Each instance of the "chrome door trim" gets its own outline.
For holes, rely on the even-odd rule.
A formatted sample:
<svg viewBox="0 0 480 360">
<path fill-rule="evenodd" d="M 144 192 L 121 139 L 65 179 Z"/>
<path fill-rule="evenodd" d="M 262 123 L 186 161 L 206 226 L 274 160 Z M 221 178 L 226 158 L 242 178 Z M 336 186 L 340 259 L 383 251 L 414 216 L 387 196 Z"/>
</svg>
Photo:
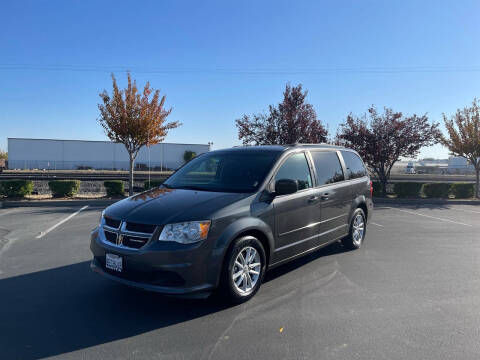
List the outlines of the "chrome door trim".
<svg viewBox="0 0 480 360">
<path fill-rule="evenodd" d="M 275 252 L 280 251 L 290 247 L 293 246 L 300 244 L 304 242 L 312 239 L 316 237 L 320 237 L 328 234 L 335 231 L 348 226 L 348 224 L 343 224 L 327 231 L 309 237 L 298 241 L 293 243 L 288 244 L 284 246 L 278 248 L 273 251 Z"/>
</svg>

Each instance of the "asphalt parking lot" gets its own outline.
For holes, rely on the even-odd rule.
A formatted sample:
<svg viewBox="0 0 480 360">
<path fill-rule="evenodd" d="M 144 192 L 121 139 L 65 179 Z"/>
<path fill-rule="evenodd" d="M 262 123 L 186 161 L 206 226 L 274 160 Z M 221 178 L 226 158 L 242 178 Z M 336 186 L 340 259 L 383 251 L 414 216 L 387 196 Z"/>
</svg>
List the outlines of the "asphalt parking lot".
<svg viewBox="0 0 480 360">
<path fill-rule="evenodd" d="M 271 271 L 259 292 L 250 302 L 237 306 L 227 306 L 216 300 L 179 300 L 132 289 L 102 278 L 90 271 L 89 233 L 98 221 L 100 208 L 52 207 L 0 209 L 0 359 L 35 359 L 47 357 L 66 359 L 385 359 L 478 359 L 480 351 L 480 205 L 426 205 L 422 206 L 376 206 L 363 249 L 348 252 L 338 243 Z"/>
</svg>

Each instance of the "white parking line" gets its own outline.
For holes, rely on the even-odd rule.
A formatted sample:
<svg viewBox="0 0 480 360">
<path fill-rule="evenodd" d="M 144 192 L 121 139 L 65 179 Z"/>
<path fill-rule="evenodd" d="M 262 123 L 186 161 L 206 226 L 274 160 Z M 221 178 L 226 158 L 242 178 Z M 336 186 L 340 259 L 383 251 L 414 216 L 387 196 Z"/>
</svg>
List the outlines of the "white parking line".
<svg viewBox="0 0 480 360">
<path fill-rule="evenodd" d="M 406 213 L 417 216 L 420 216 L 437 220 L 447 222 L 465 226 L 472 227 L 472 225 L 460 222 L 455 221 L 448 219 L 435 217 L 428 215 L 418 213 L 405 210 L 392 207 L 384 207 L 387 209 L 391 209 Z"/>
<path fill-rule="evenodd" d="M 54 225 L 46 230 L 39 233 L 35 238 L 37 239 L 41 238 L 59 226 L 72 218 L 78 214 L 82 211 L 89 207 L 87 204 L 86 206 L 84 206 L 75 212 L 59 222 Z"/>
<path fill-rule="evenodd" d="M 384 226 L 370 221 L 370 224 L 380 227 L 382 227 Z"/>
</svg>

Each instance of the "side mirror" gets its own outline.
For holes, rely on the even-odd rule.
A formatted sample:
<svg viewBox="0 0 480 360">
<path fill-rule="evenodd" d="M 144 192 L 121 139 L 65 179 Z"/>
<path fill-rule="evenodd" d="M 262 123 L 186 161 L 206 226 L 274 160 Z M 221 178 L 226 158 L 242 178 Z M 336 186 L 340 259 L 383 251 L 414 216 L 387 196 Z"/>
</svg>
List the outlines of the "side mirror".
<svg viewBox="0 0 480 360">
<path fill-rule="evenodd" d="M 287 179 L 279 179 L 275 184 L 275 194 L 278 195 L 285 195 L 294 193 L 298 191 L 298 182 L 297 180 Z"/>
</svg>

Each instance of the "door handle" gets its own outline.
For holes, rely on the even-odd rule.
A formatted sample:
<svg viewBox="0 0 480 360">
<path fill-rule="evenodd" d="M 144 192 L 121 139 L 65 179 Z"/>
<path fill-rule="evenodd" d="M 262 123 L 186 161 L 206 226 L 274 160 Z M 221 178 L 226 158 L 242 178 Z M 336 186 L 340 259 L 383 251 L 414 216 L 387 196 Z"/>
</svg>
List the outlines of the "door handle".
<svg viewBox="0 0 480 360">
<path fill-rule="evenodd" d="M 320 198 L 320 197 L 315 195 L 315 196 L 310 197 L 308 200 L 309 203 L 313 203 L 317 202 Z"/>
<path fill-rule="evenodd" d="M 323 193 L 321 196 L 321 200 L 324 201 L 329 199 L 329 193 Z"/>
</svg>

